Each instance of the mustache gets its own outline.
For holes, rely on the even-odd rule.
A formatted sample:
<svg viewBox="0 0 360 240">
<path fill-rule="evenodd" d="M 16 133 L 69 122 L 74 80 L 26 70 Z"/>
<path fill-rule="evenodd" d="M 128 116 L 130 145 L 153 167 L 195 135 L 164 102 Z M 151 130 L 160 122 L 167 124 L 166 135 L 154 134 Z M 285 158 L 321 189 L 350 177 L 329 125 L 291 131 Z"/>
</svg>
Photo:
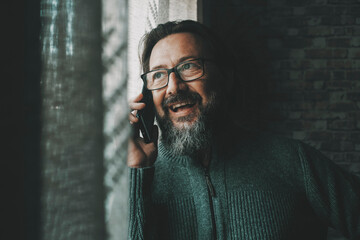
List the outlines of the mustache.
<svg viewBox="0 0 360 240">
<path fill-rule="evenodd" d="M 202 99 L 200 95 L 199 94 L 195 92 L 185 91 L 179 91 L 177 94 L 169 96 L 169 97 L 165 99 L 162 103 L 162 107 L 164 111 L 167 111 L 168 109 L 168 105 L 179 102 L 189 101 L 192 102 L 196 102 L 201 103 Z"/>
</svg>

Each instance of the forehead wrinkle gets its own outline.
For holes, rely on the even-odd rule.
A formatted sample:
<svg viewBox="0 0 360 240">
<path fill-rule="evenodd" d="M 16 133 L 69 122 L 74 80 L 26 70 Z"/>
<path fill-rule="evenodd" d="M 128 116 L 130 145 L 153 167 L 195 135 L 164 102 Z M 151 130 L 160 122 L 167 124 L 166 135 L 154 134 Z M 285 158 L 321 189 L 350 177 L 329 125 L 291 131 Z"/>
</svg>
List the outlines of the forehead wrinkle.
<svg viewBox="0 0 360 240">
<path fill-rule="evenodd" d="M 178 33 L 172 34 L 162 39 L 156 43 L 151 53 L 150 57 L 149 66 L 149 70 L 152 70 L 160 68 L 169 68 L 173 67 L 186 59 L 202 57 L 203 45 L 200 37 L 195 34 L 185 32 L 183 33 Z M 150 65 L 155 61 L 154 66 Z M 167 64 L 162 62 L 167 61 Z"/>
</svg>

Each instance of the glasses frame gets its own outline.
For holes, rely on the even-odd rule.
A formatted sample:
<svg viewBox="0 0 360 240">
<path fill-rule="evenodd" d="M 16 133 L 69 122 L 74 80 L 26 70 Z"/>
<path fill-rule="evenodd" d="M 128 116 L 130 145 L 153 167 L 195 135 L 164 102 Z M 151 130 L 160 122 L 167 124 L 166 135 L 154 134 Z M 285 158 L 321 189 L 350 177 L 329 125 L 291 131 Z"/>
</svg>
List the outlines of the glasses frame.
<svg viewBox="0 0 360 240">
<path fill-rule="evenodd" d="M 149 71 L 145 73 L 140 76 L 144 83 L 145 88 L 150 91 L 158 90 L 164 88 L 168 86 L 170 74 L 173 72 L 175 73 L 176 77 L 177 77 L 182 81 L 186 82 L 190 82 L 198 79 L 204 76 L 205 72 L 205 61 L 208 61 L 208 59 L 200 58 L 194 58 L 196 59 L 192 59 L 181 62 L 174 66 L 173 68 L 169 69 L 164 68 L 156 69 Z M 203 71 L 202 75 L 194 79 L 188 80 L 183 80 L 177 70 L 177 67 L 182 64 L 184 64 L 188 62 L 194 61 L 196 60 L 201 60 L 201 64 Z M 147 82 L 146 75 L 151 72 L 159 71 L 160 70 L 166 70 L 168 76 L 166 85 L 165 85 L 162 87 L 153 89 L 149 89 L 147 86 Z"/>
</svg>

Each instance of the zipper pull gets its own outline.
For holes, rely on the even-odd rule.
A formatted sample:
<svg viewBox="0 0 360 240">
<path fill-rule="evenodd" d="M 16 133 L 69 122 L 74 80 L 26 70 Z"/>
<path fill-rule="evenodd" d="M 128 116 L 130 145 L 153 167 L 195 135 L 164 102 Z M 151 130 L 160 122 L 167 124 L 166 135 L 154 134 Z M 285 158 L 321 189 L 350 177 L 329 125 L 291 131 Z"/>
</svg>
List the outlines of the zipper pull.
<svg viewBox="0 0 360 240">
<path fill-rule="evenodd" d="M 209 173 L 207 167 L 205 170 L 205 174 L 206 182 L 208 187 L 208 191 L 209 190 L 212 197 L 215 197 L 216 196 L 214 188 L 211 182 Z"/>
</svg>

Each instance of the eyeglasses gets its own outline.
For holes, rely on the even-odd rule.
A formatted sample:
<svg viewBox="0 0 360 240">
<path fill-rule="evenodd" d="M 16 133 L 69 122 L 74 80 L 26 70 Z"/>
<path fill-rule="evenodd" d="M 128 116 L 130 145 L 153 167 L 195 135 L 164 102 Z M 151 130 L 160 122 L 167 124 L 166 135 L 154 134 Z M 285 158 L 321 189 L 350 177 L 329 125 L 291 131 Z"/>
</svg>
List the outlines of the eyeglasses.
<svg viewBox="0 0 360 240">
<path fill-rule="evenodd" d="M 204 59 L 194 59 L 182 62 L 170 69 L 158 69 L 150 71 L 141 75 L 145 85 L 148 90 L 157 90 L 163 88 L 167 86 L 169 81 L 169 76 L 173 71 L 177 77 L 186 82 L 191 81 L 198 79 L 204 75 Z"/>
</svg>

